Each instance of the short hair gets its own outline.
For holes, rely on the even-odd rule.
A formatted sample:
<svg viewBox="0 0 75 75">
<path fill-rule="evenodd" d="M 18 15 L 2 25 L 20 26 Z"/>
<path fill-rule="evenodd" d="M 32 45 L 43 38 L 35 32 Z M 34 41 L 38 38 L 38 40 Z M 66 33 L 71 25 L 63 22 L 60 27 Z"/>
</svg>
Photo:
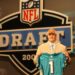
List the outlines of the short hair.
<svg viewBox="0 0 75 75">
<path fill-rule="evenodd" d="M 50 29 L 47 31 L 47 35 L 53 33 L 51 34 L 55 34 L 55 36 L 57 31 L 54 29 Z"/>
</svg>

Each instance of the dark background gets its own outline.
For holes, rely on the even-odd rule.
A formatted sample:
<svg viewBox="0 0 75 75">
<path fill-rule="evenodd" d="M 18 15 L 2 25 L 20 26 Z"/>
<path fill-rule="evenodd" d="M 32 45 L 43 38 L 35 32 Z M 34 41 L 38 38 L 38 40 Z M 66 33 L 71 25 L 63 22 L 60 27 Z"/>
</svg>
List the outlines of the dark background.
<svg viewBox="0 0 75 75">
<path fill-rule="evenodd" d="M 75 39 L 74 41 L 75 37 L 75 0 L 44 0 L 44 9 L 52 10 L 55 11 L 60 12 L 69 16 L 69 20 L 72 20 L 73 24 L 73 44 L 74 42 L 73 46 L 75 49 Z M 0 19 L 1 19 L 6 16 L 12 13 L 20 11 L 19 10 L 19 1 L 21 0 L 0 0 Z M 22 72 L 21 72 L 13 65 L 9 59 L 10 58 L 4 58 L 6 57 L 2 58 L 4 57 L 0 57 L 0 75 L 23 75 Z M 71 54 L 72 61 L 71 62 L 65 69 L 64 71 L 64 75 L 75 75 L 75 55 L 73 51 L 73 54 Z"/>
</svg>

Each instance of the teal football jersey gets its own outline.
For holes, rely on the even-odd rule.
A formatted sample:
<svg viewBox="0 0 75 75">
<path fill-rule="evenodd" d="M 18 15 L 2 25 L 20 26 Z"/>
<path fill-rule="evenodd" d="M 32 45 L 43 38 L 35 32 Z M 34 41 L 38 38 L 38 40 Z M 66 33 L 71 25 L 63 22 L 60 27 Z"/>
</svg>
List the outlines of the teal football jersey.
<svg viewBox="0 0 75 75">
<path fill-rule="evenodd" d="M 65 64 L 64 64 L 66 60 L 66 59 L 65 55 L 61 53 L 55 54 L 50 54 L 44 53 L 39 57 L 38 62 L 39 66 L 43 73 L 43 75 L 63 75 L 63 69 L 65 66 Z"/>
</svg>

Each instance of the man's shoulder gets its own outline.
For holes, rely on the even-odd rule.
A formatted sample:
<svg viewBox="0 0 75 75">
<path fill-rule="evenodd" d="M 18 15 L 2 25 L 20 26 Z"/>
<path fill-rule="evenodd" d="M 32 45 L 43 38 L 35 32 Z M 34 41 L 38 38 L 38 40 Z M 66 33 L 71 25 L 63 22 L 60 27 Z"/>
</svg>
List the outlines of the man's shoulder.
<svg viewBox="0 0 75 75">
<path fill-rule="evenodd" d="M 63 48 L 67 47 L 64 45 L 65 44 L 59 43 L 57 45 Z"/>
<path fill-rule="evenodd" d="M 44 42 L 46 43 L 42 43 L 41 45 L 38 46 L 41 47 L 47 46 L 48 42 Z"/>
</svg>

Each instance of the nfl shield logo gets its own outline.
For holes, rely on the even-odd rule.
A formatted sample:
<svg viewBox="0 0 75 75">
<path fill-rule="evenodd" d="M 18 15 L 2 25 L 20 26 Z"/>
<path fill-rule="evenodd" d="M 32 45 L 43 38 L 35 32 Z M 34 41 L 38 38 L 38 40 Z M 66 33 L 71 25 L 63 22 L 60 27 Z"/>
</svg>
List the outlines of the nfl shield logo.
<svg viewBox="0 0 75 75">
<path fill-rule="evenodd" d="M 41 18 L 42 20 L 42 15 L 41 17 L 42 13 L 41 10 L 42 12 L 41 8 L 42 10 L 41 1 L 42 0 L 21 0 L 20 3 L 20 14 L 21 12 L 20 17 L 21 21 L 30 25 L 31 27 L 32 24 L 38 22 Z"/>
</svg>

